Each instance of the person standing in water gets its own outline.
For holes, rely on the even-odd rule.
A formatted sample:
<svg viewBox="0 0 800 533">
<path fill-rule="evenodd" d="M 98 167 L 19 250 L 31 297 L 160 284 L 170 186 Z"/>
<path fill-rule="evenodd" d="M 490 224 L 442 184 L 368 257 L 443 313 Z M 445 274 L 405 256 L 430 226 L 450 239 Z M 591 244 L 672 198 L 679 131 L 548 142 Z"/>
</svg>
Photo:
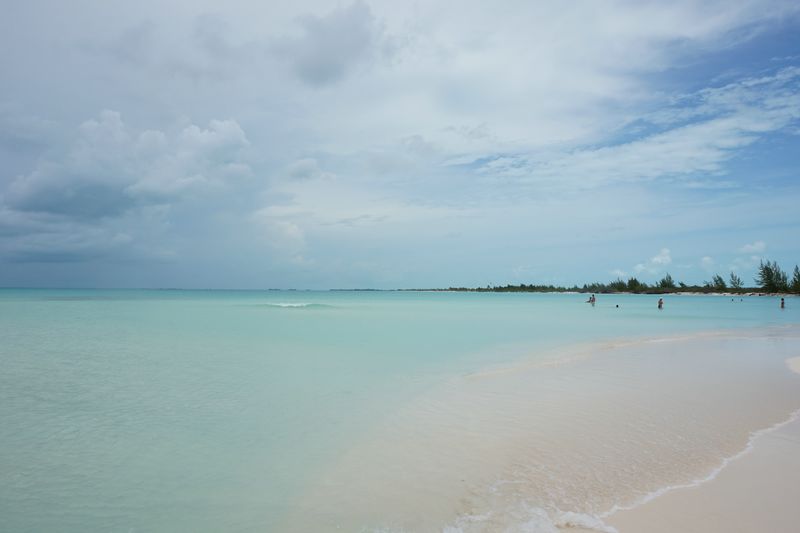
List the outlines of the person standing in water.
<svg viewBox="0 0 800 533">
<path fill-rule="evenodd" d="M 659 298 L 658 303 L 658 308 L 659 310 L 663 309 L 663 298 Z"/>
<path fill-rule="evenodd" d="M 785 301 L 783 297 L 782 296 L 780 303 L 780 308 L 783 309 L 785 308 Z"/>
</svg>

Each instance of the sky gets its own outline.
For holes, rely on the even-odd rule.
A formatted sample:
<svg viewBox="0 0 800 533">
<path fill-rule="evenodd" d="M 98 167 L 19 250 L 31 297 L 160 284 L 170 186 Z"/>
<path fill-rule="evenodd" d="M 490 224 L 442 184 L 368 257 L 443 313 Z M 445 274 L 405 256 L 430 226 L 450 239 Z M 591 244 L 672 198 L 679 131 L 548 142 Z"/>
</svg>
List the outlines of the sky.
<svg viewBox="0 0 800 533">
<path fill-rule="evenodd" d="M 576 284 L 632 277 L 652 283 L 667 274 L 694 284 L 735 271 L 749 285 L 761 259 L 775 260 L 789 271 L 800 259 L 800 4 L 796 0 L 654 1 L 424 1 L 289 2 L 182 0 L 97 1 L 3 0 L 0 27 L 0 287 L 279 288 L 421 288 L 532 283 Z"/>
</svg>

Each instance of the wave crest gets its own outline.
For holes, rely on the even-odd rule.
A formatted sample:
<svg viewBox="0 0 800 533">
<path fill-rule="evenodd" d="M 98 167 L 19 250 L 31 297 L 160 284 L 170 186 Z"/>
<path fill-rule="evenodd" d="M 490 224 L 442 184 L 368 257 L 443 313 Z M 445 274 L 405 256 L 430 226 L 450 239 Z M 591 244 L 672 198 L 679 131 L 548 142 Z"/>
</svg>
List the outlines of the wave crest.
<svg viewBox="0 0 800 533">
<path fill-rule="evenodd" d="M 310 308 L 332 308 L 332 305 L 318 303 L 298 302 L 278 302 L 274 303 L 268 303 L 260 304 L 258 305 L 264 307 L 277 308 L 297 309 Z"/>
</svg>

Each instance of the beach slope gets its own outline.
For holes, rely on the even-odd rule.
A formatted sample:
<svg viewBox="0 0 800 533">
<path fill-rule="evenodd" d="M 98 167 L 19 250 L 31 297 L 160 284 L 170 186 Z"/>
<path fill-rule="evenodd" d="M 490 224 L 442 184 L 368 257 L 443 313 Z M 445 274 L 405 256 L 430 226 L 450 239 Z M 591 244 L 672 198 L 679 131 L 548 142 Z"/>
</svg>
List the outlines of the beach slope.
<svg viewBox="0 0 800 533">
<path fill-rule="evenodd" d="M 800 508 L 797 504 L 797 489 L 800 485 L 800 420 L 796 416 L 788 422 L 756 436 L 747 450 L 733 460 L 712 479 L 692 487 L 670 491 L 642 505 L 629 510 L 619 511 L 604 521 L 622 533 L 645 532 L 655 533 L 680 531 L 686 533 L 731 532 L 788 532 L 800 530 Z M 787 360 L 788 367 L 800 374 L 800 356 Z"/>
</svg>

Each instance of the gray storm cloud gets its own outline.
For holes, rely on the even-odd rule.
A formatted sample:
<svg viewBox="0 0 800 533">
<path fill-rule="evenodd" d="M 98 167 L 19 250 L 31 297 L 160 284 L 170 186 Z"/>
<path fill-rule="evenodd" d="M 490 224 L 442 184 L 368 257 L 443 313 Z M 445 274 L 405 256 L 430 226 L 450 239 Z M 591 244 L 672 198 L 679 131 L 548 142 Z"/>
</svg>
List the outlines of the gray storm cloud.
<svg viewBox="0 0 800 533">
<path fill-rule="evenodd" d="M 381 36 L 382 29 L 366 4 L 359 1 L 347 7 L 341 8 L 322 16 L 308 14 L 297 18 L 297 23 L 300 28 L 300 34 L 296 37 L 279 40 L 275 45 L 275 50 L 282 58 L 290 63 L 294 71 L 301 80 L 312 85 L 325 85 L 339 80 L 355 68 L 370 61 L 373 57 Z"/>
<path fill-rule="evenodd" d="M 98 119 L 91 119 L 81 124 L 71 146 L 63 153 L 43 159 L 34 171 L 12 181 L 5 196 L 8 206 L 17 210 L 49 213 L 81 218 L 105 217 L 120 214 L 138 204 L 175 199 L 193 189 L 208 188 L 250 173 L 250 167 L 240 160 L 241 151 L 248 143 L 245 134 L 235 121 L 212 120 L 206 129 L 192 124 L 170 138 L 164 131 L 151 130 L 135 133 L 126 126 L 118 112 L 104 111 Z"/>
</svg>

